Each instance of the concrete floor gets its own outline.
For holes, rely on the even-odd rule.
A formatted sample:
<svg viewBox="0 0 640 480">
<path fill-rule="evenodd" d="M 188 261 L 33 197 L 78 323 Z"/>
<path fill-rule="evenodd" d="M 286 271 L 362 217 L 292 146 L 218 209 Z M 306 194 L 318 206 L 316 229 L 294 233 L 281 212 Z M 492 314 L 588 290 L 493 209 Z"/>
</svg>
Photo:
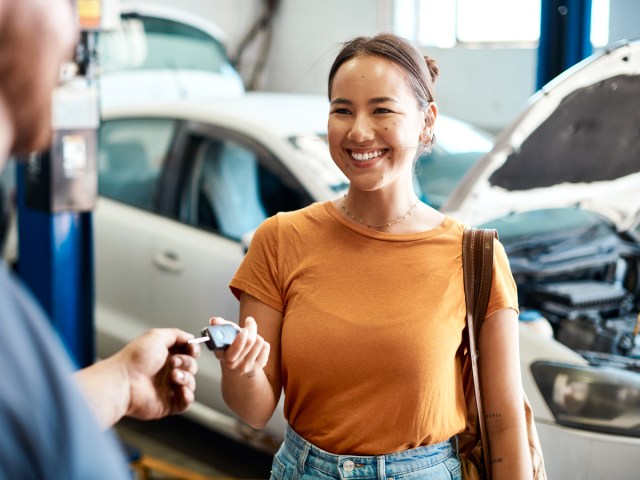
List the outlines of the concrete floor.
<svg viewBox="0 0 640 480">
<path fill-rule="evenodd" d="M 114 428 L 122 442 L 136 453 L 142 455 L 142 462 L 153 467 L 146 477 L 137 471 L 134 478 L 142 480 L 174 480 L 237 479 L 269 479 L 272 456 L 252 449 L 211 431 L 180 416 L 176 416 L 157 421 L 147 422 L 124 419 Z"/>
</svg>

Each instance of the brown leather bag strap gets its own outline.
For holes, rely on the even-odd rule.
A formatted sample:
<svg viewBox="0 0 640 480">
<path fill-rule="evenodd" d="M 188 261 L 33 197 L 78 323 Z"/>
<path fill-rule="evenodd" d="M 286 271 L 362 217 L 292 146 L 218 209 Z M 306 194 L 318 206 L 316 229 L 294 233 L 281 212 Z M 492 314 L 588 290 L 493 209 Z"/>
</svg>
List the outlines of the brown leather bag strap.
<svg viewBox="0 0 640 480">
<path fill-rule="evenodd" d="M 489 445 L 480 385 L 478 361 L 479 357 L 478 342 L 481 327 L 486 313 L 491 287 L 493 264 L 493 243 L 497 235 L 497 231 L 493 229 L 486 229 L 466 228 L 463 235 L 463 250 L 462 254 L 467 323 L 467 329 L 469 336 L 469 354 L 471 359 L 472 371 L 478 415 L 478 425 L 482 443 L 483 459 L 486 472 L 486 478 L 490 479 Z"/>
</svg>

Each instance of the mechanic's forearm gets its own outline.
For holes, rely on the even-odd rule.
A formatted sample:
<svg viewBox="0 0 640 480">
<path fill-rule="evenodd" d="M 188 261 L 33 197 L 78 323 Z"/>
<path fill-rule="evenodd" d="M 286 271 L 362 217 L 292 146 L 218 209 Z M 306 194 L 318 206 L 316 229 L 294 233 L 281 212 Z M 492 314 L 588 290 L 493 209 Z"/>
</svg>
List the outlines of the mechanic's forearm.
<svg viewBox="0 0 640 480">
<path fill-rule="evenodd" d="M 76 378 L 84 395 L 102 427 L 106 429 L 112 426 L 126 414 L 130 399 L 129 381 L 126 367 L 114 356 L 98 362 L 75 373 Z"/>
<path fill-rule="evenodd" d="M 263 428 L 272 416 L 279 400 L 280 392 L 275 393 L 264 370 L 260 369 L 256 370 L 254 375 L 239 374 L 221 364 L 222 372 L 222 394 L 226 403 L 241 419 L 254 428 L 259 429 Z"/>
</svg>

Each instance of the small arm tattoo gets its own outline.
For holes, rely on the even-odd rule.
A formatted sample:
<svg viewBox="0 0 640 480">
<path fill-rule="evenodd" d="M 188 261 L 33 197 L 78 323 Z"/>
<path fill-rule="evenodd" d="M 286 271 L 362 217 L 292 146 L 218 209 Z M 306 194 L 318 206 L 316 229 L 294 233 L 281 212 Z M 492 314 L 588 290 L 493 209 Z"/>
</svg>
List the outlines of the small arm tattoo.
<svg viewBox="0 0 640 480">
<path fill-rule="evenodd" d="M 485 413 L 485 418 L 488 419 L 496 419 L 501 417 L 501 413 L 487 413 L 486 415 Z"/>
<path fill-rule="evenodd" d="M 502 463 L 503 461 L 503 460 L 500 456 L 499 458 L 493 459 L 492 459 L 490 463 L 493 464 Z"/>
</svg>

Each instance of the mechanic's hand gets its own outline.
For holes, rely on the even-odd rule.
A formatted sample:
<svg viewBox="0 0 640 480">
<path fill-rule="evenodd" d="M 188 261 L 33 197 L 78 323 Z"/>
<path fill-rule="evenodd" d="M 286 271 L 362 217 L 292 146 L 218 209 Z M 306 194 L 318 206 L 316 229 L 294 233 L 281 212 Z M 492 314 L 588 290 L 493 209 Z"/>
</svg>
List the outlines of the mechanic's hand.
<svg viewBox="0 0 640 480">
<path fill-rule="evenodd" d="M 213 352 L 220 361 L 223 368 L 230 372 L 239 375 L 254 376 L 256 372 L 263 369 L 266 365 L 268 360 L 270 348 L 270 344 L 263 339 L 257 332 L 257 325 L 254 318 L 249 316 L 245 320 L 245 324 L 244 328 L 240 328 L 234 323 L 223 319 L 219 317 L 214 317 L 209 320 L 210 325 L 234 324 L 239 330 L 238 334 L 233 342 L 227 350 Z"/>
<path fill-rule="evenodd" d="M 197 369 L 196 359 L 200 352 L 199 346 L 186 343 L 194 336 L 180 329 L 151 329 L 128 344 L 116 354 L 124 365 L 129 383 L 130 400 L 126 415 L 139 419 L 148 420 L 160 418 L 172 414 L 184 412 L 194 400 L 194 393 L 196 385 L 195 376 Z"/>
</svg>

